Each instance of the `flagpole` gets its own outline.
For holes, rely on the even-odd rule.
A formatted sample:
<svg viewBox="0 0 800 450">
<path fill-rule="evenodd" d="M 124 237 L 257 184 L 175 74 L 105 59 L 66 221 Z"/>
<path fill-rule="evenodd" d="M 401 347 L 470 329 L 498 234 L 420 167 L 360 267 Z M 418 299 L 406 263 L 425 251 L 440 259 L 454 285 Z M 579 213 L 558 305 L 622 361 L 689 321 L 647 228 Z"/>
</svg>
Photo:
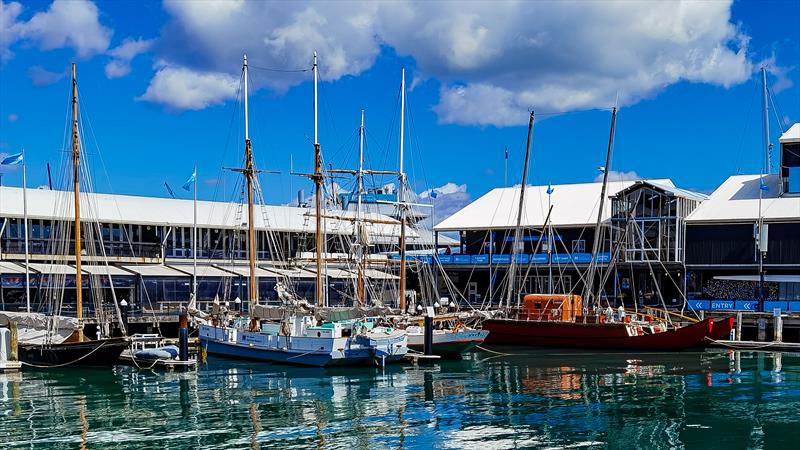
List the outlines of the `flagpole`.
<svg viewBox="0 0 800 450">
<path fill-rule="evenodd" d="M 193 280 L 192 293 L 196 302 L 197 292 L 197 167 L 195 163 L 194 169 L 193 204 Z"/>
<path fill-rule="evenodd" d="M 25 151 L 23 147 L 22 151 L 23 155 L 22 172 L 23 170 L 23 205 L 24 227 L 25 266 L 25 281 L 26 303 L 26 312 L 30 313 L 30 295 L 29 262 L 29 240 L 28 236 L 29 232 L 27 208 L 27 184 Z"/>
</svg>

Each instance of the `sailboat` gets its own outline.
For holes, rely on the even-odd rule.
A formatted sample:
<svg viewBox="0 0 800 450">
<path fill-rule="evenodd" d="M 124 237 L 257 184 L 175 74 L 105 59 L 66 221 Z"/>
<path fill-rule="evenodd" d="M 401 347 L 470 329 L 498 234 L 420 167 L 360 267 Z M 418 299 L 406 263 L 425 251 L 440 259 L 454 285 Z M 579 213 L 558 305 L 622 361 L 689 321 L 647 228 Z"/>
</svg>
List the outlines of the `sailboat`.
<svg viewBox="0 0 800 450">
<path fill-rule="evenodd" d="M 583 296 L 574 294 L 529 294 L 523 296 L 521 304 L 512 308 L 511 299 L 519 296 L 514 275 L 517 244 L 521 237 L 521 225 L 534 120 L 534 112 L 530 113 L 526 150 L 512 254 L 512 260 L 507 288 L 505 317 L 490 318 L 482 322 L 482 328 L 490 331 L 486 344 L 581 348 L 650 350 L 673 351 L 704 345 L 713 332 L 715 323 L 709 318 L 686 326 L 679 326 L 652 318 L 629 314 L 622 310 L 614 311 L 609 307 L 604 311 L 588 314 L 596 308 L 583 304 L 584 296 L 589 300 L 601 298 L 599 294 L 593 296 L 593 283 L 595 278 L 600 241 L 600 230 L 612 153 L 617 111 L 616 106 L 612 111 L 612 119 L 593 248 Z"/>
<path fill-rule="evenodd" d="M 324 306 L 322 279 L 322 251 L 321 200 L 322 174 L 320 145 L 317 138 L 317 94 L 318 70 L 315 52 L 312 70 L 314 77 L 314 135 L 315 171 L 312 177 L 316 186 L 317 285 L 315 305 L 292 297 L 290 293 L 284 293 L 284 305 L 276 308 L 258 304 L 256 273 L 256 239 L 254 225 L 253 187 L 255 172 L 252 148 L 249 136 L 248 107 L 248 67 L 246 54 L 243 63 L 243 93 L 245 136 L 245 168 L 237 170 L 246 178 L 248 211 L 249 305 L 249 318 L 230 318 L 219 308 L 215 308 L 211 322 L 199 326 L 200 345 L 210 354 L 228 357 L 307 366 L 324 366 L 373 364 L 381 366 L 387 363 L 401 360 L 407 351 L 405 332 L 376 326 L 375 321 L 367 318 L 332 322 L 323 320 L 324 311 L 315 311 L 316 307 Z"/>
<path fill-rule="evenodd" d="M 78 105 L 76 71 L 76 65 L 72 63 L 72 129 L 71 136 L 72 158 L 72 176 L 74 207 L 74 217 L 76 318 L 68 317 L 55 314 L 47 315 L 30 311 L 30 297 L 27 301 L 27 312 L 0 312 L 0 325 L 9 325 L 14 321 L 18 330 L 19 358 L 26 365 L 39 368 L 49 368 L 69 366 L 113 366 L 129 343 L 127 337 L 89 339 L 84 333 L 82 290 L 82 240 L 80 206 L 80 169 L 81 147 L 78 132 Z M 29 268 L 26 263 L 26 281 Z"/>
</svg>

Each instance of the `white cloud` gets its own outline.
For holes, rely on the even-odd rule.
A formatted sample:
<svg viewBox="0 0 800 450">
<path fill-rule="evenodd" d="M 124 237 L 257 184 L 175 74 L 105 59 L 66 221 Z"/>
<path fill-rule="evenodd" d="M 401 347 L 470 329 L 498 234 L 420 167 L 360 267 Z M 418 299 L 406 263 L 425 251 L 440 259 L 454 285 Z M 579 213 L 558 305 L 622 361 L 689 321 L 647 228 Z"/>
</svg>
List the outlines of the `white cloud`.
<svg viewBox="0 0 800 450">
<path fill-rule="evenodd" d="M 17 2 L 6 3 L 0 0 L 0 62 L 12 58 L 14 53 L 9 48 L 19 37 L 19 27 L 16 20 L 22 9 L 22 5 Z"/>
<path fill-rule="evenodd" d="M 426 229 L 431 229 L 433 219 L 438 223 L 445 219 L 464 207 L 472 201 L 471 195 L 467 191 L 467 185 L 449 182 L 438 187 L 426 190 L 416 195 L 419 200 L 429 200 L 422 203 L 432 201 L 434 208 L 433 214 L 421 222 L 421 226 Z M 432 191 L 436 191 L 437 195 L 435 199 L 430 199 L 430 195 Z"/>
<path fill-rule="evenodd" d="M 68 76 L 68 70 L 66 69 L 60 72 L 55 72 L 49 71 L 38 65 L 28 67 L 27 73 L 34 86 L 45 86 L 53 84 Z"/>
<path fill-rule="evenodd" d="M 127 75 L 131 72 L 130 62 L 138 55 L 147 51 L 152 47 L 154 40 L 150 39 L 135 39 L 127 38 L 118 46 L 112 49 L 107 53 L 113 58 L 105 67 L 105 75 L 110 79 L 122 77 Z"/>
<path fill-rule="evenodd" d="M 431 197 L 431 193 L 435 191 L 437 195 L 437 200 L 439 195 L 440 196 L 457 193 L 465 193 L 467 190 L 467 184 L 462 184 L 460 185 L 450 182 L 438 187 L 424 191 L 418 195 L 419 198 L 424 199 Z"/>
<path fill-rule="evenodd" d="M 750 78 L 753 66 L 747 55 L 748 37 L 730 22 L 731 2 L 481 2 L 263 2 L 223 1 L 190 2 L 166 0 L 164 6 L 171 18 L 164 30 L 158 55 L 170 64 L 198 72 L 237 73 L 243 51 L 249 54 L 251 65 L 275 68 L 308 68 L 312 51 L 319 51 L 322 80 L 335 80 L 345 75 L 357 75 L 372 66 L 382 44 L 395 49 L 402 56 L 412 56 L 417 64 L 412 85 L 433 77 L 441 82 L 439 103 L 434 107 L 442 123 L 512 126 L 526 122 L 528 108 L 551 113 L 612 105 L 618 93 L 622 105 L 632 104 L 682 80 L 728 87 Z M 255 89 L 265 86 L 280 92 L 309 78 L 305 74 L 264 72 L 254 76 Z"/>
<path fill-rule="evenodd" d="M 16 21 L 22 10 L 21 4 L 15 2 L 3 4 L 0 13 L 2 24 L 0 31 L 0 54 L 6 59 L 13 55 L 9 48 L 15 41 L 26 40 L 37 45 L 41 50 L 51 50 L 61 48 L 72 48 L 80 58 L 106 52 L 113 31 L 99 23 L 99 10 L 95 4 L 87 0 L 55 0 L 47 10 L 36 13 L 27 21 Z"/>
<path fill-rule="evenodd" d="M 626 171 L 619 171 L 611 170 L 608 177 L 609 181 L 625 181 L 642 180 L 643 178 L 634 171 L 624 172 Z M 603 178 L 603 174 L 602 172 L 596 176 L 594 180 L 596 182 L 602 182 Z"/>
<path fill-rule="evenodd" d="M 164 104 L 178 110 L 196 110 L 205 108 L 212 105 L 218 104 L 235 97 L 239 82 L 236 77 L 224 73 L 212 72 L 198 72 L 180 67 L 165 66 L 158 69 L 154 77 L 151 81 L 145 93 L 136 99 Z"/>
<path fill-rule="evenodd" d="M 380 36 L 401 54 L 414 57 L 421 72 L 442 81 L 440 102 L 435 108 L 441 123 L 511 125 L 526 123 L 528 109 L 549 112 L 612 106 L 618 92 L 623 106 L 654 95 L 668 85 L 681 81 L 708 83 L 728 87 L 748 79 L 753 71 L 746 54 L 748 39 L 730 21 L 730 2 L 616 2 L 473 2 L 381 3 Z"/>
</svg>

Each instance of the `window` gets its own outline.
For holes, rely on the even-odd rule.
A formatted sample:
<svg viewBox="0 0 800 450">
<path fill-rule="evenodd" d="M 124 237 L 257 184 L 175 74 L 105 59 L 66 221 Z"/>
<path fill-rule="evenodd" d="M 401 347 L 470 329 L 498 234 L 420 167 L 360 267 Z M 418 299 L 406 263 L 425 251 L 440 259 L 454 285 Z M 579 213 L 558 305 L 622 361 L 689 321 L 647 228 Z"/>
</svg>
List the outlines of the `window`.
<svg viewBox="0 0 800 450">
<path fill-rule="evenodd" d="M 585 253 L 585 240 L 573 240 L 572 243 L 572 253 Z"/>
</svg>

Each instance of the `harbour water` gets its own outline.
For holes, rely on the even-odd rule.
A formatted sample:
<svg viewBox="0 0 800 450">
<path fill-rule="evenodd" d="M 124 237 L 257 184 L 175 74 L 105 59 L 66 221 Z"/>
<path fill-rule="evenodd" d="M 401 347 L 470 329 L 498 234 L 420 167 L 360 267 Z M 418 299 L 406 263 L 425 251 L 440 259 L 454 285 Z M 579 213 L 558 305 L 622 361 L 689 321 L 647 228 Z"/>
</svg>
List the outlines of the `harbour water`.
<svg viewBox="0 0 800 450">
<path fill-rule="evenodd" d="M 506 349 L 511 357 L 482 352 L 470 354 L 463 361 L 446 361 L 434 366 L 391 366 L 386 369 L 309 369 L 212 359 L 195 374 L 158 373 L 125 367 L 110 369 L 69 369 L 0 375 L 0 448 L 277 448 L 362 449 L 407 448 L 558 448 L 562 447 L 665 448 L 796 448 L 800 421 L 800 355 L 783 353 L 710 351 L 646 354 Z"/>
</svg>

